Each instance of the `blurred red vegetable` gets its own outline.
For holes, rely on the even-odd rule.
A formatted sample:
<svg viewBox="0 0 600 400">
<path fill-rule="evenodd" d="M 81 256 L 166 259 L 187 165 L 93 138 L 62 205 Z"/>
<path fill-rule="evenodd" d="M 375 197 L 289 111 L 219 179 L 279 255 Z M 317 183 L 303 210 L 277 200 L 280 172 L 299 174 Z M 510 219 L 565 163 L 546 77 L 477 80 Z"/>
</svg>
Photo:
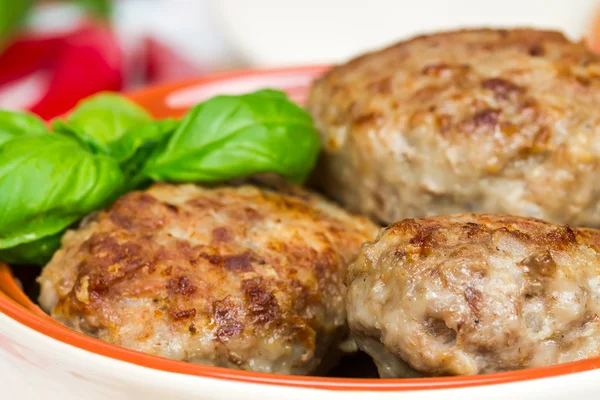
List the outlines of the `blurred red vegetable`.
<svg viewBox="0 0 600 400">
<path fill-rule="evenodd" d="M 0 56 L 0 97 L 4 96 L 2 91 L 19 79 L 26 80 L 28 76 L 43 73 L 46 79 L 42 81 L 36 79 L 36 93 L 26 93 L 36 100 L 26 108 L 48 119 L 67 111 L 75 105 L 78 100 L 101 90 L 119 90 L 123 87 L 124 65 L 123 55 L 116 38 L 107 25 L 95 22 L 90 22 L 69 32 L 48 37 L 25 33 L 11 42 Z"/>
</svg>

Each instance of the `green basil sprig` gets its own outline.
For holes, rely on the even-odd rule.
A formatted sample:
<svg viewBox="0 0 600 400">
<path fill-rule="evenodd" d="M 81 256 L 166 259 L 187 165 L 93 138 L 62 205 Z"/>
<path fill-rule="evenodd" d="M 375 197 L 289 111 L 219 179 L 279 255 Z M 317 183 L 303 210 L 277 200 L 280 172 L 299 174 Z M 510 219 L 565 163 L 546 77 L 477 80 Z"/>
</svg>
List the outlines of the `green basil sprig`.
<svg viewBox="0 0 600 400">
<path fill-rule="evenodd" d="M 277 173 L 293 181 L 299 182 L 304 180 L 314 165 L 318 154 L 320 142 L 310 114 L 288 99 L 283 92 L 272 90 L 263 90 L 239 96 L 218 96 L 196 106 L 189 111 L 166 145 L 153 153 L 142 168 L 141 174 L 156 181 L 193 182 L 206 182 L 223 181 L 265 172 Z"/>
<path fill-rule="evenodd" d="M 141 175 L 140 172 L 149 157 L 157 148 L 165 146 L 168 140 L 180 124 L 179 120 L 171 119 L 150 122 L 140 125 L 129 130 L 114 145 L 113 155 L 119 162 L 127 181 L 128 189 L 136 189 L 150 182 L 150 178 Z"/>
<path fill-rule="evenodd" d="M 124 177 L 117 161 L 111 157 L 91 153 L 75 140 L 66 136 L 54 134 L 37 136 L 27 136 L 9 140 L 0 147 L 0 229 L 0 250 L 7 250 L 57 234 L 90 212 L 105 206 L 123 191 L 124 185 Z M 16 254 L 10 256 L 15 263 Z"/>
<path fill-rule="evenodd" d="M 298 182 L 304 180 L 314 165 L 319 151 L 319 136 L 308 113 L 288 99 L 282 91 L 263 90 L 239 96 L 218 96 L 192 108 L 181 121 L 170 119 L 156 121 L 143 109 L 120 95 L 103 93 L 82 101 L 66 118 L 54 120 L 54 133 L 50 135 L 42 121 L 28 114 L 0 112 L 0 260 L 16 264 L 45 264 L 58 247 L 60 238 L 65 230 L 91 212 L 106 206 L 124 192 L 141 187 L 152 181 L 159 181 L 208 183 L 246 177 L 257 173 L 272 172 Z"/>
<path fill-rule="evenodd" d="M 0 145 L 7 141 L 16 137 L 25 136 L 31 136 L 45 134 L 49 133 L 44 122 L 34 115 L 29 113 L 0 110 Z"/>
<path fill-rule="evenodd" d="M 114 144 L 129 130 L 137 127 L 142 124 L 151 122 L 152 118 L 148 112 L 126 98 L 115 93 L 104 92 L 90 97 L 78 103 L 76 107 L 69 114 L 66 119 L 57 119 L 53 121 L 53 128 L 55 132 L 73 136 L 89 146 L 93 151 L 108 154 L 112 153 Z"/>
</svg>

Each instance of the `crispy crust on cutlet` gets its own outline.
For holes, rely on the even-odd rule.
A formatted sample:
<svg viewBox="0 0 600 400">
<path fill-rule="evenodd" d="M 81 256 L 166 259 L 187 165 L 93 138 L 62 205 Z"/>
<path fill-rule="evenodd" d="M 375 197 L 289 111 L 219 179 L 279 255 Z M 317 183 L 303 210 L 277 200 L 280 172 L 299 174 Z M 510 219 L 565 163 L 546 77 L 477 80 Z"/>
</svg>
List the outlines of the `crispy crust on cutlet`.
<svg viewBox="0 0 600 400">
<path fill-rule="evenodd" d="M 62 246 L 41 275 L 42 297 L 51 299 L 57 303 L 42 304 L 56 318 L 84 332 L 123 346 L 172 358 L 252 370 L 292 373 L 307 373 L 314 370 L 325 352 L 345 331 L 344 288 L 343 281 L 347 266 L 356 255 L 362 242 L 374 236 L 376 228 L 366 219 L 352 216 L 317 196 L 304 191 L 301 196 L 285 195 L 251 186 L 204 188 L 198 186 L 157 184 L 148 190 L 128 193 L 107 209 L 88 219 L 84 226 L 65 235 Z M 57 296 L 44 296 L 55 289 Z"/>
<path fill-rule="evenodd" d="M 594 182 L 600 170 L 600 114 L 597 106 L 600 102 L 600 58 L 581 43 L 571 42 L 559 32 L 528 29 L 473 29 L 420 36 L 362 56 L 332 69 L 314 83 L 307 105 L 322 135 L 323 152 L 313 177 L 314 183 L 350 210 L 368 215 L 384 223 L 390 223 L 404 218 L 470 212 L 522 215 L 575 225 L 600 226 L 600 215 L 597 211 L 600 190 Z"/>
<path fill-rule="evenodd" d="M 400 377 L 411 371 L 407 366 L 425 375 L 471 375 L 546 366 L 600 356 L 600 231 L 553 224 L 536 219 L 510 216 L 465 214 L 460 215 L 407 219 L 393 224 L 383 231 L 375 241 L 364 245 L 356 261 L 349 269 L 347 302 L 348 322 L 359 346 L 376 358 L 383 377 Z"/>
</svg>

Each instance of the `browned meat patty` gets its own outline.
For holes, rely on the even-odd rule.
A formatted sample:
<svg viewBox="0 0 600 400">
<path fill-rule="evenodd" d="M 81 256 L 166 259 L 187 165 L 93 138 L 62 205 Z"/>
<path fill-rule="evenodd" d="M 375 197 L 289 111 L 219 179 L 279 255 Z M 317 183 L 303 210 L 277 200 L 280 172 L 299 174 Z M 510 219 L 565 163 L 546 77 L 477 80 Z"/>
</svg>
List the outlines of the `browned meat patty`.
<svg viewBox="0 0 600 400">
<path fill-rule="evenodd" d="M 487 215 L 458 215 L 405 220 L 389 226 L 373 243 L 365 245 L 356 261 L 349 269 L 347 303 L 348 323 L 360 347 L 371 354 L 377 363 L 382 377 L 397 377 L 415 374 L 411 368 L 425 375 L 467 375 L 551 365 L 600 355 L 600 231 L 568 228 L 529 218 Z"/>
<path fill-rule="evenodd" d="M 558 32 L 525 29 L 505 30 L 484 29 L 442 33 L 418 37 L 361 57 L 335 68 L 314 84 L 308 106 L 322 134 L 324 152 L 315 176 L 323 190 L 353 211 L 365 213 L 387 224 L 408 217 L 469 212 L 483 212 L 531 216 L 560 223 L 589 226 L 600 226 L 600 81 L 600 58 L 587 50 L 583 44 L 570 42 Z"/>
<path fill-rule="evenodd" d="M 177 360 L 256 371 L 298 374 L 307 374 L 315 371 L 327 353 L 347 333 L 344 303 L 345 287 L 343 281 L 349 264 L 358 253 L 361 243 L 376 236 L 376 228 L 367 220 L 352 216 L 315 195 L 296 190 L 298 197 L 249 186 L 208 189 L 192 185 L 164 185 L 154 185 L 148 191 L 128 193 L 108 209 L 89 218 L 79 229 L 67 232 L 61 246 L 38 280 L 41 285 L 40 304 L 56 319 L 81 332 L 124 347 Z"/>
</svg>

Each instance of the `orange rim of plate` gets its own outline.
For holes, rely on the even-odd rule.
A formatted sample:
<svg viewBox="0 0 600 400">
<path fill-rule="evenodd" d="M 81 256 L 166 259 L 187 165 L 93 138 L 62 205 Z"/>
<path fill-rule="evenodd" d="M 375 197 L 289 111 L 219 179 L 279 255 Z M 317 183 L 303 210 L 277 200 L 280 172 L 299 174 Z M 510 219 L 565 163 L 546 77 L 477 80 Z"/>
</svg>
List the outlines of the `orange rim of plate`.
<svg viewBox="0 0 600 400">
<path fill-rule="evenodd" d="M 167 359 L 134 351 L 89 337 L 70 329 L 54 320 L 46 314 L 24 294 L 6 264 L 0 263 L 0 311 L 12 319 L 42 334 L 64 343 L 99 355 L 156 370 L 220 380 L 291 387 L 345 391 L 399 391 L 448 389 L 520 382 L 600 369 L 600 358 L 595 358 L 547 367 L 500 373 L 472 376 L 405 379 L 367 379 L 294 376 L 251 372 L 195 364 Z M 157 117 L 179 116 L 183 113 L 166 106 L 165 100 L 168 96 L 181 89 L 243 77 L 266 77 L 278 73 L 297 73 L 303 76 L 311 74 L 316 78 L 328 69 L 324 66 L 310 66 L 304 67 L 247 71 L 235 71 L 192 80 L 157 86 L 130 94 L 131 98 L 146 108 Z"/>
</svg>

